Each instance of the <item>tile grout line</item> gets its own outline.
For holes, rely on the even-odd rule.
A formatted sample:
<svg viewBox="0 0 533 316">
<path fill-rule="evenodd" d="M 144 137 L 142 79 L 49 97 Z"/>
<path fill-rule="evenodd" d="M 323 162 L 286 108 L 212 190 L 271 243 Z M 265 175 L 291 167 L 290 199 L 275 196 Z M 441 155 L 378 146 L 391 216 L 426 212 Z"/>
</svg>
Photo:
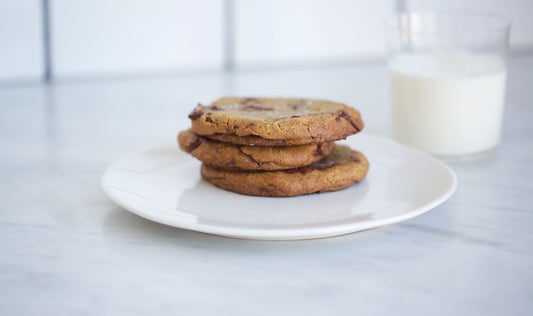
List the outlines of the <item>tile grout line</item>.
<svg viewBox="0 0 533 316">
<path fill-rule="evenodd" d="M 42 14 L 42 26 L 43 30 L 42 32 L 43 40 L 42 38 L 43 49 L 44 71 L 44 79 L 43 77 L 45 83 L 50 83 L 52 80 L 52 68 L 51 49 L 51 45 L 50 38 L 51 40 L 50 31 L 50 15 L 49 0 L 42 0 L 41 10 Z"/>
<path fill-rule="evenodd" d="M 395 7 L 395 11 L 398 12 L 403 12 L 407 11 L 407 0 L 396 0 L 394 1 Z"/>
<path fill-rule="evenodd" d="M 234 27 L 233 23 L 234 17 L 234 0 L 224 0 L 223 5 L 223 52 L 224 72 L 233 72 L 234 68 Z"/>
</svg>

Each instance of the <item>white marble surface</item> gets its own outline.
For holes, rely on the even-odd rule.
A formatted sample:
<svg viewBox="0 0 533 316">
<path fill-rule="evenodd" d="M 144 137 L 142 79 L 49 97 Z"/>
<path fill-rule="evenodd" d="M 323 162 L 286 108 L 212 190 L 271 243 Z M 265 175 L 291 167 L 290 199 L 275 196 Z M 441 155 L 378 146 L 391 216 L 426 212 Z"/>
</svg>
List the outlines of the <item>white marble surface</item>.
<svg viewBox="0 0 533 316">
<path fill-rule="evenodd" d="M 160 78 L 68 83 L 52 86 L 5 87 L 0 89 L 0 198 L 0 315 L 140 314 L 249 315 L 368 315 L 372 314 L 485 315 L 533 315 L 533 125 L 531 121 L 533 93 L 533 57 L 518 57 L 511 60 L 503 142 L 499 150 L 482 160 L 450 164 L 459 177 L 459 189 L 450 200 L 430 212 L 402 223 L 350 235 L 318 240 L 287 242 L 248 241 L 218 237 L 168 227 L 142 219 L 113 204 L 99 189 L 99 178 L 103 171 L 116 157 L 134 150 L 174 140 L 177 131 L 188 125 L 187 113 L 196 102 L 207 102 L 221 95 L 284 95 L 318 97 L 344 101 L 361 109 L 370 132 L 388 135 L 389 127 L 385 69 L 383 65 L 373 65 L 239 74 L 230 76 L 210 74 Z"/>
</svg>

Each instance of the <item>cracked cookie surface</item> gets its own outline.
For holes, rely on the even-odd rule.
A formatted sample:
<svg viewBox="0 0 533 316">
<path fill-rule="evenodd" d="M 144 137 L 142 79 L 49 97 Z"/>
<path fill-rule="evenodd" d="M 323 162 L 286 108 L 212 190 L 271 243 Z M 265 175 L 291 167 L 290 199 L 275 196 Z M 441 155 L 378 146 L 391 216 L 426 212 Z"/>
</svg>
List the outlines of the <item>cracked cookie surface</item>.
<svg viewBox="0 0 533 316">
<path fill-rule="evenodd" d="M 217 100 L 207 106 L 199 105 L 189 114 L 192 124 L 193 132 L 216 140 L 238 144 L 264 146 L 287 146 L 317 143 L 326 143 L 345 138 L 362 130 L 364 124 L 358 111 L 344 104 L 321 100 L 311 99 L 283 98 L 247 98 L 225 97 Z"/>
<path fill-rule="evenodd" d="M 202 162 L 219 167 L 230 168 L 237 168 L 251 170 L 282 170 L 306 166 L 328 156 L 334 147 L 334 143 L 314 144 L 285 147 L 269 147 L 237 145 L 211 140 L 195 134 L 189 129 L 179 133 L 178 140 L 181 149 L 189 153 Z"/>
<path fill-rule="evenodd" d="M 365 156 L 361 153 L 342 145 L 335 145 L 330 155 L 308 166 L 293 169 L 278 171 L 239 171 L 223 169 L 203 163 L 201 169 L 202 178 L 211 183 L 225 190 L 248 195 L 276 197 L 284 197 L 323 192 L 342 190 L 364 179 L 369 168 L 369 163 Z"/>
</svg>

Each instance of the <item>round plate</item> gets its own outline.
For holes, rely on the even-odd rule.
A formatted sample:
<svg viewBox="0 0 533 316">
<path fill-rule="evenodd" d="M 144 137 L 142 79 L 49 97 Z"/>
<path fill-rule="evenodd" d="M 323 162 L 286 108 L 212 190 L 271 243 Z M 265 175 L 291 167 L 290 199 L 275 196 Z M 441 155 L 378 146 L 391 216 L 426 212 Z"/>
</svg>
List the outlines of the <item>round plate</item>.
<svg viewBox="0 0 533 316">
<path fill-rule="evenodd" d="M 457 185 L 456 177 L 452 170 L 441 162 L 424 153 L 405 146 L 386 138 L 362 133 L 340 142 L 364 153 L 371 163 L 366 179 L 342 191 L 283 198 L 256 197 L 238 194 L 222 190 L 201 179 L 199 162 L 179 149 L 177 144 L 168 144 L 140 151 L 117 160 L 104 173 L 101 184 L 104 191 L 114 202 L 136 214 L 150 220 L 177 227 L 211 234 L 250 239 L 283 240 L 318 238 L 350 233 L 402 221 L 421 214 L 439 205 L 451 196 Z"/>
</svg>

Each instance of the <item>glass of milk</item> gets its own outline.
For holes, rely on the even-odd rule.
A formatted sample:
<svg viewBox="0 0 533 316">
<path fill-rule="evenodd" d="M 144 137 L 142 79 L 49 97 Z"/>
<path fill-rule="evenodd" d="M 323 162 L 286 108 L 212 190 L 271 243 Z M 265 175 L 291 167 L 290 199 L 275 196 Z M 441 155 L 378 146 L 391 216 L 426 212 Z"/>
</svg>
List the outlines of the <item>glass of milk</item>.
<svg viewBox="0 0 533 316">
<path fill-rule="evenodd" d="M 406 12 L 397 14 L 387 21 L 389 77 L 393 127 L 394 136 L 401 142 L 443 158 L 460 158 L 480 155 L 491 151 L 497 147 L 500 141 L 506 79 L 506 66 L 505 57 L 508 45 L 510 26 L 509 22 L 498 17 L 472 14 L 427 12 Z"/>
</svg>

